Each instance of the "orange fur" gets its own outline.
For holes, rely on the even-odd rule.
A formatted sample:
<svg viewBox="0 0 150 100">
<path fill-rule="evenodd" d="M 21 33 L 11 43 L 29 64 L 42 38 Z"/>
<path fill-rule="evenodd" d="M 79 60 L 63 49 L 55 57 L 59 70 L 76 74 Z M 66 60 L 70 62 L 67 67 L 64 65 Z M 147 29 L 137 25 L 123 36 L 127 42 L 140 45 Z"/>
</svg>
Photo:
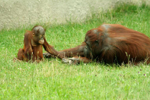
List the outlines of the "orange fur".
<svg viewBox="0 0 150 100">
<path fill-rule="evenodd" d="M 37 38 L 35 42 L 33 39 L 35 37 L 35 33 L 36 32 L 37 32 L 36 35 L 37 37 L 37 35 L 42 33 L 44 35 L 45 33 L 45 28 L 44 30 L 42 26 L 36 26 L 34 27 L 33 28 L 32 31 L 27 31 L 26 32 L 24 36 L 24 46 L 21 50 L 20 48 L 17 55 L 17 59 L 25 61 L 29 61 L 30 60 L 39 62 L 40 61 L 43 59 L 43 51 L 42 47 L 44 47 L 45 50 L 52 55 L 56 56 L 60 58 L 62 58 L 60 54 L 59 56 L 59 54 L 52 46 L 48 44 L 44 36 L 43 37 L 43 39 L 41 39 L 45 42 L 43 44 L 39 44 L 39 42 L 40 40 L 37 41 Z M 34 41 L 34 44 L 31 43 L 31 41 Z M 34 32 L 33 29 L 34 30 L 36 31 Z M 41 38 L 40 36 L 39 40 Z M 40 27 L 39 29 L 37 28 Z M 40 31 L 41 33 L 39 33 Z"/>
</svg>

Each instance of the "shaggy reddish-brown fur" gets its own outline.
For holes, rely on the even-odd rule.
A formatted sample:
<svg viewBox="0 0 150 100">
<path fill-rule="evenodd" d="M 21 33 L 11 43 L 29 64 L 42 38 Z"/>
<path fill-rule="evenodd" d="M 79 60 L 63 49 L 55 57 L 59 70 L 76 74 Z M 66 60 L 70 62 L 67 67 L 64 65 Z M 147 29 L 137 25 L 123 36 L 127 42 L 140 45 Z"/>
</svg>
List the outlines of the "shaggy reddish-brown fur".
<svg viewBox="0 0 150 100">
<path fill-rule="evenodd" d="M 118 64 L 131 62 L 135 64 L 142 62 L 150 63 L 150 58 L 149 60 L 150 54 L 150 41 L 149 37 L 148 37 L 142 33 L 139 32 L 125 27 L 121 25 L 115 24 L 104 24 L 100 26 L 100 27 L 92 29 L 87 32 L 85 37 L 85 41 L 80 45 L 74 48 L 72 48 L 60 51 L 59 54 L 64 56 L 64 62 L 71 60 L 72 62 L 76 62 L 79 63 L 80 61 L 85 62 L 90 62 L 94 60 L 99 62 L 103 62 L 102 61 L 109 64 L 114 63 L 118 63 Z M 69 59 L 65 58 L 65 57 L 74 57 Z"/>
</svg>

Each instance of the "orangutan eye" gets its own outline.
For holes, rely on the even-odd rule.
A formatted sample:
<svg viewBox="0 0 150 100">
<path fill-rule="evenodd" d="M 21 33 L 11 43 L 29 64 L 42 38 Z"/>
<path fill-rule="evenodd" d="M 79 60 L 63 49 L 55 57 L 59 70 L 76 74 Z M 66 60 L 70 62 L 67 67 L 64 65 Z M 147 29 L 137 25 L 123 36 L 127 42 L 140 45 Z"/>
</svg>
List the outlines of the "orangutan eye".
<svg viewBox="0 0 150 100">
<path fill-rule="evenodd" d="M 98 46 L 99 42 L 98 39 L 97 41 L 96 39 L 95 44 L 97 44 Z"/>
<path fill-rule="evenodd" d="M 38 36 L 41 38 L 42 38 L 42 35 Z"/>
</svg>

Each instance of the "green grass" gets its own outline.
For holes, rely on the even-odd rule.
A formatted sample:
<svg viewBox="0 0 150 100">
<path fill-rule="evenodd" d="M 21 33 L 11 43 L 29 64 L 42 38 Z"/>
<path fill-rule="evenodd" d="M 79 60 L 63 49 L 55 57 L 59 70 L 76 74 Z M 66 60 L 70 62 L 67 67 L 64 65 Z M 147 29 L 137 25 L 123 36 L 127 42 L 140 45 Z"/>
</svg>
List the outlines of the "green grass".
<svg viewBox="0 0 150 100">
<path fill-rule="evenodd" d="M 46 59 L 38 64 L 34 63 L 18 62 L 13 62 L 13 58 L 17 56 L 18 49 L 23 47 L 23 38 L 25 30 L 28 30 L 32 28 L 32 26 L 27 27 L 29 28 L 9 30 L 5 30 L 0 31 L 0 59 L 0 100 L 44 100 L 42 99 L 52 100 L 106 100 L 104 99 L 111 100 L 148 100 L 150 97 L 150 66 L 148 65 L 141 64 L 137 66 L 129 65 L 124 65 L 120 66 L 114 65 L 107 65 L 96 63 L 73 65 L 64 64 L 58 59 Z M 84 41 L 84 37 L 86 32 L 91 29 L 99 26 L 103 23 L 120 24 L 132 29 L 139 31 L 145 34 L 150 37 L 150 7 L 143 5 L 139 7 L 132 4 L 128 5 L 122 4 L 121 5 L 104 13 L 94 15 L 88 20 L 83 23 L 70 23 L 59 25 L 49 26 L 43 25 L 47 27 L 46 36 L 48 43 L 54 46 L 56 50 L 60 50 L 73 47 L 80 44 Z"/>
</svg>

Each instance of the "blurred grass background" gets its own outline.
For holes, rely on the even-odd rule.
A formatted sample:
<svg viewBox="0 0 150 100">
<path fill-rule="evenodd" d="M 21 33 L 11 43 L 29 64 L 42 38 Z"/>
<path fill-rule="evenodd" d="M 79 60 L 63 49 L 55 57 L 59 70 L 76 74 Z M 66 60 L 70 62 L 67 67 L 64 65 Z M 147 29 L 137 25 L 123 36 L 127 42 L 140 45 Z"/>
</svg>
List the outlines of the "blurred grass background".
<svg viewBox="0 0 150 100">
<path fill-rule="evenodd" d="M 148 100 L 150 97 L 150 69 L 149 65 L 140 64 L 136 66 L 132 65 L 124 65 L 120 66 L 116 65 L 106 65 L 99 63 L 94 62 L 89 64 L 71 65 L 64 64 L 58 59 L 46 59 L 38 64 L 34 63 L 18 62 L 13 62 L 12 58 L 16 57 L 19 48 L 23 48 L 23 41 L 25 30 L 29 30 L 34 26 L 30 26 L 20 29 L 12 29 L 8 30 L 4 29 L 0 32 L 0 59 L 0 99 L 3 100 L 35 100 L 39 99 L 58 100 L 69 100 L 67 99 L 76 100 L 84 100 L 88 99 L 95 100 L 117 100 L 115 99 L 124 100 L 131 99 L 142 100 Z M 46 34 L 46 38 L 49 44 L 53 45 L 56 50 L 60 50 L 68 48 L 74 47 L 81 44 L 84 40 L 85 34 L 88 30 L 99 26 L 104 23 L 116 24 L 120 24 L 145 34 L 150 37 L 150 7 L 143 3 L 140 7 L 133 4 L 126 4 L 122 3 L 105 13 L 93 14 L 91 18 L 87 18 L 86 22 L 78 23 L 73 23 L 69 21 L 67 24 L 56 25 L 50 26 L 45 23 L 36 23 L 43 25 L 47 29 Z"/>
</svg>

